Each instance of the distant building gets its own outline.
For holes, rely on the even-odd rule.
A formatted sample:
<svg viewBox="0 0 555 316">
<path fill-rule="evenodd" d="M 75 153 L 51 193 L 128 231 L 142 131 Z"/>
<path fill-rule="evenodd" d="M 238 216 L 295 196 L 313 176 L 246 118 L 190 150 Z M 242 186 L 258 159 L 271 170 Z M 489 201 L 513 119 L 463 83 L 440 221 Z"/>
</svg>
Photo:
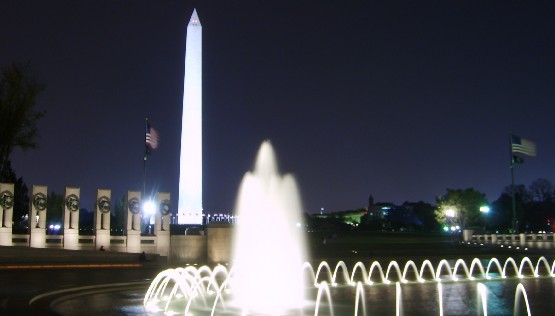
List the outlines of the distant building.
<svg viewBox="0 0 555 316">
<path fill-rule="evenodd" d="M 379 202 L 381 203 L 376 203 L 369 207 L 367 211 L 367 214 L 370 220 L 375 219 L 383 219 L 387 217 L 391 214 L 391 212 L 395 211 L 398 207 L 392 203 L 386 202 Z"/>
</svg>

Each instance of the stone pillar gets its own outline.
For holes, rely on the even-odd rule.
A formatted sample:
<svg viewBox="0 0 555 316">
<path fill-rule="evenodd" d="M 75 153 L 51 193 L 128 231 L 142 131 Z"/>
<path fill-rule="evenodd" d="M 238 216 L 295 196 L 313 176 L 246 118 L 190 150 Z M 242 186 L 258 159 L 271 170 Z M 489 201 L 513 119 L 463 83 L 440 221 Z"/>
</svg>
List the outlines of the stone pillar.
<svg viewBox="0 0 555 316">
<path fill-rule="evenodd" d="M 97 189 L 97 195 L 96 204 L 94 218 L 95 222 L 96 246 L 97 251 L 102 246 L 107 250 L 109 250 L 110 244 L 110 220 L 111 198 L 111 190 L 103 189 Z"/>
<path fill-rule="evenodd" d="M 156 203 L 158 207 L 156 214 L 154 232 L 157 237 L 157 253 L 161 256 L 169 257 L 170 248 L 170 231 L 169 227 L 170 221 L 170 193 L 166 192 L 158 192 L 156 196 Z"/>
<path fill-rule="evenodd" d="M 141 208 L 142 210 L 141 201 L 141 192 L 137 191 L 128 191 L 127 198 L 126 227 L 127 237 L 127 252 L 132 253 L 137 253 L 141 252 L 140 235 L 141 237 L 141 219 L 142 215 Z"/>
<path fill-rule="evenodd" d="M 492 234 L 491 236 L 491 240 L 492 244 L 496 244 L 498 241 L 498 235 L 496 234 Z"/>
<path fill-rule="evenodd" d="M 37 248 L 44 248 L 46 240 L 46 226 L 47 204 L 47 186 L 33 185 L 32 194 L 30 201 L 30 207 L 28 223 L 30 234 L 30 246 Z"/>
<path fill-rule="evenodd" d="M 0 246 L 12 246 L 12 236 L 13 216 L 14 194 L 14 183 L 0 183 L 0 237 Z"/>
<path fill-rule="evenodd" d="M 64 242 L 64 249 L 78 250 L 79 228 L 79 212 L 80 192 L 80 188 L 75 188 L 65 187 L 65 193 L 63 214 Z"/>
<path fill-rule="evenodd" d="M 521 245 L 525 245 L 526 243 L 526 234 L 522 233 L 520 234 L 519 235 L 520 243 Z"/>
<path fill-rule="evenodd" d="M 170 193 L 164 192 L 158 192 L 156 198 L 156 203 L 158 206 L 158 212 L 156 212 L 155 229 L 155 234 L 161 231 L 169 231 L 170 217 L 170 207 L 171 209 L 170 200 Z"/>
<path fill-rule="evenodd" d="M 465 242 L 469 242 L 472 241 L 472 237 L 474 232 L 474 230 L 470 229 L 464 229 L 463 232 L 463 239 Z"/>
</svg>

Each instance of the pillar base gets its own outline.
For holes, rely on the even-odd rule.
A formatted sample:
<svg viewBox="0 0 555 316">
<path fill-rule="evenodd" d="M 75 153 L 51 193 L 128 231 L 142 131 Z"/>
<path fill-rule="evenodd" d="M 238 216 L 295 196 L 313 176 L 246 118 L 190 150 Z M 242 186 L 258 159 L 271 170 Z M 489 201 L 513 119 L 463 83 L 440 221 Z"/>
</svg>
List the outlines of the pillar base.
<svg viewBox="0 0 555 316">
<path fill-rule="evenodd" d="M 157 253 L 161 256 L 168 257 L 170 252 L 170 235 L 169 231 L 159 231 L 158 230 L 156 238 L 157 237 L 156 243 L 157 247 Z"/>
<path fill-rule="evenodd" d="M 77 250 L 79 249 L 78 241 L 79 239 L 79 235 L 78 230 L 74 229 L 64 229 L 64 249 Z"/>
<path fill-rule="evenodd" d="M 128 231 L 127 234 L 127 252 L 130 253 L 140 253 L 141 251 L 141 235 L 140 231 Z"/>
<path fill-rule="evenodd" d="M 110 231 L 108 230 L 97 230 L 96 233 L 96 250 L 99 250 L 102 246 L 104 250 L 110 250 Z"/>
<path fill-rule="evenodd" d="M 10 227 L 1 227 L 0 230 L 0 246 L 12 246 L 12 228 Z"/>
<path fill-rule="evenodd" d="M 46 229 L 42 228 L 35 228 L 31 230 L 30 237 L 30 247 L 37 248 L 45 248 L 46 242 Z"/>
</svg>

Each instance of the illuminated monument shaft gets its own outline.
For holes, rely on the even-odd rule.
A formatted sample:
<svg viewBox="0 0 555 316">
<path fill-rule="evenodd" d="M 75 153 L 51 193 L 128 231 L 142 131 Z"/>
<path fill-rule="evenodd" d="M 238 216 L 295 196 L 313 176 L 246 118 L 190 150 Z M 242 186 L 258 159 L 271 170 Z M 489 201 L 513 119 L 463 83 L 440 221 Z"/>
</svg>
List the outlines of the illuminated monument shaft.
<svg viewBox="0 0 555 316">
<path fill-rule="evenodd" d="M 202 218 L 202 27 L 195 9 L 187 27 L 184 84 L 183 110 L 181 144 L 179 189 L 178 218 L 178 224 L 202 224 Z"/>
</svg>

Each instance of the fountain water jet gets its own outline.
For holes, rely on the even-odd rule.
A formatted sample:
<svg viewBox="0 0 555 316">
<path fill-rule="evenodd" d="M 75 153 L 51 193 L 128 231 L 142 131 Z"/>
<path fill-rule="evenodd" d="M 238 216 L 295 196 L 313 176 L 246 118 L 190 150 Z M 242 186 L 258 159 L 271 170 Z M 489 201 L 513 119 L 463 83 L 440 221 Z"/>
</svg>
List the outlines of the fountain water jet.
<svg viewBox="0 0 555 316">
<path fill-rule="evenodd" d="M 304 287 L 302 271 L 303 264 L 306 260 L 306 252 L 302 211 L 297 187 L 294 178 L 290 175 L 279 176 L 274 151 L 269 141 L 265 141 L 261 146 L 257 156 L 254 170 L 245 174 L 240 187 L 236 209 L 236 214 L 239 219 L 234 232 L 232 287 L 236 304 L 244 311 L 252 311 L 265 313 L 282 314 L 288 310 L 301 308 L 304 301 Z"/>
</svg>

